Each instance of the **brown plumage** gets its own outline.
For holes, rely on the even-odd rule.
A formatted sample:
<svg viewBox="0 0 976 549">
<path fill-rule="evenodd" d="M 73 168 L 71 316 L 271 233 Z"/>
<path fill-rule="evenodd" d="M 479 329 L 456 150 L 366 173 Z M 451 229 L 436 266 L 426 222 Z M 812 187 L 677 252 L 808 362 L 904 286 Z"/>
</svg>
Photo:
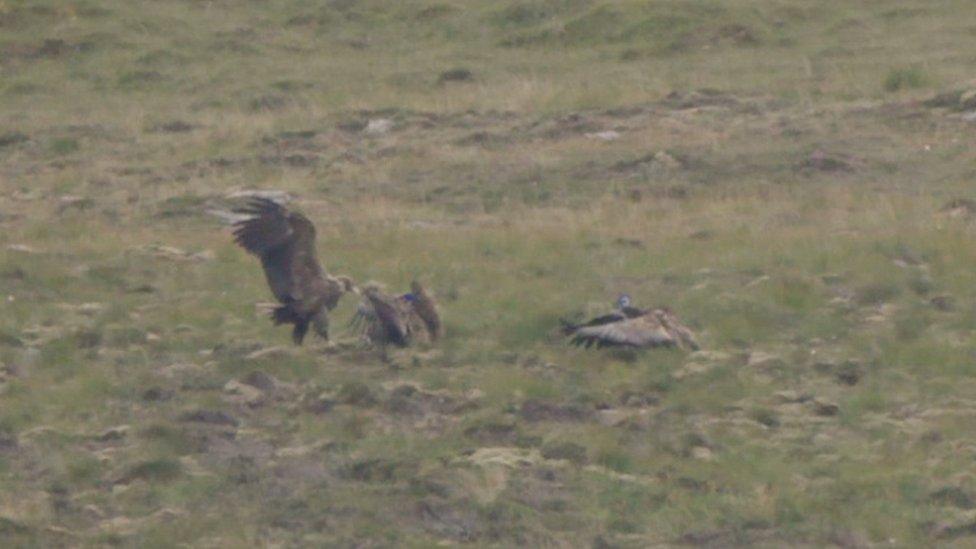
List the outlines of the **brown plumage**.
<svg viewBox="0 0 976 549">
<path fill-rule="evenodd" d="M 413 296 L 412 307 L 415 314 L 422 320 L 431 341 L 435 341 L 443 337 L 443 325 L 442 325 L 436 302 L 432 296 L 419 282 L 415 280 L 411 284 L 411 293 Z"/>
<path fill-rule="evenodd" d="M 328 312 L 336 306 L 343 293 L 354 289 L 353 281 L 347 277 L 333 277 L 327 274 L 319 262 L 315 247 L 316 230 L 308 218 L 269 199 L 255 197 L 244 207 L 235 212 L 252 216 L 234 224 L 235 242 L 260 259 L 269 285 L 275 298 L 283 305 L 272 310 L 272 319 L 275 325 L 294 324 L 293 339 L 296 344 L 301 344 L 311 324 L 322 338 L 328 339 Z"/>
<path fill-rule="evenodd" d="M 408 321 L 408 311 L 400 299 L 385 294 L 377 286 L 367 286 L 364 291 L 364 298 L 353 321 L 362 322 L 364 335 L 372 342 L 384 346 L 390 343 L 404 348 L 410 343 L 411 335 L 411 327 Z"/>
<path fill-rule="evenodd" d="M 629 308 L 625 311 L 603 316 L 581 325 L 565 325 L 565 331 L 572 336 L 571 343 L 588 348 L 594 345 L 598 348 L 610 346 L 620 346 L 640 348 L 663 347 L 676 347 L 694 350 L 699 349 L 693 332 L 679 321 L 672 311 L 666 308 L 657 308 L 644 310 Z"/>
<path fill-rule="evenodd" d="M 435 301 L 418 282 L 411 284 L 412 293 L 394 297 L 383 293 L 376 284 L 367 285 L 363 292 L 364 298 L 357 311 L 352 323 L 360 328 L 366 339 L 375 344 L 383 346 L 390 344 L 405 347 L 413 343 L 431 343 L 443 334 L 443 330 Z"/>
</svg>

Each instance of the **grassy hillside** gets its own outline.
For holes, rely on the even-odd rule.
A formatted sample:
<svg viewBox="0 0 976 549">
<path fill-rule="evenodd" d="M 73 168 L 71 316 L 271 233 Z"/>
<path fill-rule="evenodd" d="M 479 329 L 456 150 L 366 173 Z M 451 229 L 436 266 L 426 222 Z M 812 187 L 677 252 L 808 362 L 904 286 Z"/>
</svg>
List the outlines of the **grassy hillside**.
<svg viewBox="0 0 976 549">
<path fill-rule="evenodd" d="M 777 0 L 611 1 L 110 1 L 0 0 L 0 536 L 12 546 L 237 547 L 252 545 L 369 547 L 446 545 L 555 547 L 971 545 L 976 534 L 976 396 L 976 195 L 976 73 L 976 12 L 963 0 L 875 2 Z M 297 347 L 254 306 L 271 298 L 257 262 L 234 246 L 220 213 L 253 189 L 284 193 L 319 226 L 318 247 L 328 271 L 402 288 L 419 276 L 439 295 L 449 334 L 437 347 L 397 351 L 388 362 L 341 327 L 357 305 L 347 297 L 335 313 L 336 341 Z M 558 319 L 606 311 L 620 292 L 644 305 L 667 304 L 699 332 L 704 351 L 602 352 L 572 349 L 558 333 Z"/>
</svg>

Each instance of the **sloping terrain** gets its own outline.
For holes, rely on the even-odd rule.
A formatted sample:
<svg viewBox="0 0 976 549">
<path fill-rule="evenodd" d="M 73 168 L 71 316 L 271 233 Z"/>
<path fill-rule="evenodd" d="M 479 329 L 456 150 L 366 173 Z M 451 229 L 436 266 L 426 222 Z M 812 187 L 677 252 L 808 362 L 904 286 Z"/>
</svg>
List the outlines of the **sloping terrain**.
<svg viewBox="0 0 976 549">
<path fill-rule="evenodd" d="M 450 545 L 558 547 L 970 545 L 976 535 L 976 329 L 976 98 L 976 15 L 967 2 L 718 1 L 658 2 L 551 0 L 517 2 L 77 1 L 0 1 L 0 516 L 0 536 L 12 546 L 238 547 L 248 545 L 365 547 Z M 329 271 L 404 289 L 417 276 L 438 294 L 448 333 L 438 346 L 382 353 L 362 346 L 344 325 L 357 303 L 346 297 L 335 312 L 336 340 L 298 347 L 255 306 L 271 299 L 258 263 L 233 244 L 228 226 L 232 207 L 254 190 L 291 201 L 317 224 L 322 259 Z M 604 312 L 622 292 L 644 306 L 667 305 L 699 332 L 703 350 L 631 352 L 574 349 L 559 334 L 559 320 Z"/>
</svg>

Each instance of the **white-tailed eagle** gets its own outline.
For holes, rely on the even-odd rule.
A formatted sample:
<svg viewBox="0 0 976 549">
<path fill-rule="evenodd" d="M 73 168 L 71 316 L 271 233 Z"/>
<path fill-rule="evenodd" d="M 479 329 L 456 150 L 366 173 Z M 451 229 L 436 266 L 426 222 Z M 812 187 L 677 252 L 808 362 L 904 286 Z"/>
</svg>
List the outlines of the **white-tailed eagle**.
<svg viewBox="0 0 976 549">
<path fill-rule="evenodd" d="M 266 198 L 254 197 L 244 207 L 235 211 L 250 217 L 234 224 L 235 242 L 260 259 L 270 288 L 281 305 L 272 311 L 272 319 L 275 325 L 294 324 L 292 335 L 295 344 L 301 344 L 310 326 L 323 338 L 328 339 L 328 312 L 334 308 L 343 294 L 356 288 L 353 281 L 345 276 L 334 277 L 327 274 L 318 260 L 315 245 L 316 230 L 310 220 L 302 214 Z"/>
</svg>

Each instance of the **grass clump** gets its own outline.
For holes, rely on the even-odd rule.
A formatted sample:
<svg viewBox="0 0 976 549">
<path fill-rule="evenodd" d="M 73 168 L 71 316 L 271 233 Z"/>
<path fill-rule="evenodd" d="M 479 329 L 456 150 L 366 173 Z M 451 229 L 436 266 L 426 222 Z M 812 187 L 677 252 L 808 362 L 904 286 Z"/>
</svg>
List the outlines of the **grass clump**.
<svg viewBox="0 0 976 549">
<path fill-rule="evenodd" d="M 883 89 L 888 92 L 893 92 L 916 89 L 923 87 L 929 82 L 929 78 L 921 68 L 916 67 L 900 68 L 890 69 L 883 79 Z"/>
</svg>

